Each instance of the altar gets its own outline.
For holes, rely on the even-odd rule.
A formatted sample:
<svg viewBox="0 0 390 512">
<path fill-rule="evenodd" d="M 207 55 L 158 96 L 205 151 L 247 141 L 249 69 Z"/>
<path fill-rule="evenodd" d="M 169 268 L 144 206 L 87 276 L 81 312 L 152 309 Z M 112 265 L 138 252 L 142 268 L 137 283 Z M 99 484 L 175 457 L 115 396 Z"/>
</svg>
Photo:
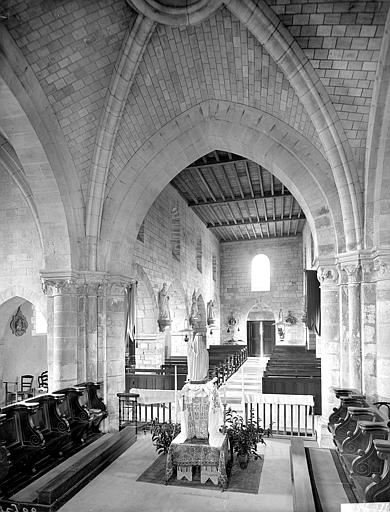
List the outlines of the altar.
<svg viewBox="0 0 390 512">
<path fill-rule="evenodd" d="M 201 474 L 200 477 L 202 485 L 209 479 L 216 485 L 220 485 L 223 489 L 227 488 L 228 479 L 227 477 L 226 466 L 229 459 L 229 445 L 227 435 L 220 433 L 214 437 L 212 446 L 205 440 L 195 438 L 186 440 L 184 434 L 180 433 L 172 442 L 168 452 L 166 466 L 166 483 L 172 477 L 175 467 L 177 472 L 177 479 L 185 478 L 192 482 L 192 471 L 194 466 L 199 466 Z"/>
<path fill-rule="evenodd" d="M 214 485 L 219 485 L 225 489 L 228 482 L 226 469 L 229 453 L 229 443 L 227 435 L 220 432 L 220 428 L 224 423 L 224 412 L 217 386 L 216 379 L 207 381 L 209 363 L 204 335 L 198 332 L 189 342 L 187 355 L 189 380 L 178 394 L 176 406 L 181 419 L 181 431 L 171 443 L 167 455 L 165 480 L 167 484 L 172 476 L 176 467 L 177 479 L 186 478 L 190 483 L 193 479 L 193 471 L 200 467 L 200 481 L 203 485 L 210 479 Z"/>
</svg>

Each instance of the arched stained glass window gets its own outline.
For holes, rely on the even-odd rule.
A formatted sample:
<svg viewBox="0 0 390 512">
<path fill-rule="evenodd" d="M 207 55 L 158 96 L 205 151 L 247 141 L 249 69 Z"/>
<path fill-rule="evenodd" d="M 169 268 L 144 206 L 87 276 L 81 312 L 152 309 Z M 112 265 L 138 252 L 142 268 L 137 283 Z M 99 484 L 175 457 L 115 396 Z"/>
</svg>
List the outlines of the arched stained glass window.
<svg viewBox="0 0 390 512">
<path fill-rule="evenodd" d="M 251 268 L 251 291 L 270 291 L 270 260 L 266 255 L 262 254 L 258 254 L 253 258 Z"/>
</svg>

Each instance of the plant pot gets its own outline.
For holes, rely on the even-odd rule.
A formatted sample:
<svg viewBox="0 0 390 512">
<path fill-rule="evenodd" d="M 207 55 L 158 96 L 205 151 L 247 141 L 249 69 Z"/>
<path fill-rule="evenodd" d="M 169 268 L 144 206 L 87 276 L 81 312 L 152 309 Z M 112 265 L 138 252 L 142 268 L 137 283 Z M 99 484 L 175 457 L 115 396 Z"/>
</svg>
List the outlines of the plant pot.
<svg viewBox="0 0 390 512">
<path fill-rule="evenodd" d="M 249 459 L 248 454 L 237 454 L 237 459 L 239 463 L 241 469 L 245 469 L 247 468 Z"/>
</svg>

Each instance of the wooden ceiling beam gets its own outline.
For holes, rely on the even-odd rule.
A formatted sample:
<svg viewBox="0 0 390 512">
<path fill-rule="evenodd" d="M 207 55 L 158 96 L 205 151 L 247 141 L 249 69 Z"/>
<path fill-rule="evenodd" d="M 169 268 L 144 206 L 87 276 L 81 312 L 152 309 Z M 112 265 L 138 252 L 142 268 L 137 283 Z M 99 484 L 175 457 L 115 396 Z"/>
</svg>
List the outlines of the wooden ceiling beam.
<svg viewBox="0 0 390 512">
<path fill-rule="evenodd" d="M 200 179 L 213 201 L 216 202 L 217 200 L 214 194 L 211 189 L 206 180 L 198 168 L 196 172 Z"/>
<path fill-rule="evenodd" d="M 291 234 L 290 233 L 289 238 L 293 238 L 297 235 Z M 273 236 L 269 236 L 268 238 L 267 236 L 267 240 L 269 238 L 271 240 L 276 238 Z M 219 242 L 224 243 L 228 242 L 227 240 L 222 240 Z M 233 240 L 229 240 L 230 243 L 234 242 L 235 243 L 236 241 Z M 241 240 L 237 240 L 237 242 L 242 242 L 241 241 Z M 280 237 L 276 237 L 279 239 L 280 239 Z M 253 238 L 252 238 L 253 240 L 255 239 Z"/>
<path fill-rule="evenodd" d="M 249 186 L 251 193 L 252 198 L 254 198 L 254 192 L 252 183 L 249 171 L 248 162 L 246 161 L 244 162 L 245 168 L 245 169 L 249 185 Z"/>
<path fill-rule="evenodd" d="M 237 170 L 236 165 L 234 165 L 234 170 L 238 184 L 240 192 L 242 199 L 244 199 L 245 195 L 243 191 L 239 176 Z"/>
<path fill-rule="evenodd" d="M 192 197 L 195 204 L 198 204 L 199 202 L 197 198 L 194 194 L 190 186 L 188 185 L 186 180 L 180 177 L 177 178 L 181 181 L 179 181 L 183 186 L 188 192 L 191 198 Z M 182 193 L 182 197 L 185 198 L 185 199 L 188 205 L 188 201 Z"/>
<path fill-rule="evenodd" d="M 196 204 L 189 202 L 188 205 L 191 208 L 196 207 L 200 207 L 214 204 L 229 203 L 236 203 L 241 201 L 256 200 L 262 199 L 264 200 L 268 198 L 273 198 L 277 199 L 278 198 L 293 197 L 290 193 L 280 194 L 276 193 L 275 195 L 267 194 L 263 195 L 247 196 L 242 197 L 238 196 L 234 196 L 233 194 L 231 199 L 217 199 L 213 202 L 209 201 L 202 203 L 198 201 Z M 265 200 L 264 203 L 265 205 Z"/>
<path fill-rule="evenodd" d="M 221 167 L 225 181 L 229 189 L 231 196 L 232 199 L 235 199 L 234 191 L 232 189 L 230 181 L 228 177 L 225 169 L 223 165 Z"/>
<path fill-rule="evenodd" d="M 261 166 L 258 166 L 259 180 L 261 195 L 263 198 L 264 196 L 264 190 L 262 176 L 262 170 Z"/>
<path fill-rule="evenodd" d="M 224 164 L 228 164 L 236 162 L 242 162 L 244 161 L 251 162 L 251 160 L 240 157 L 238 157 L 235 155 L 231 154 L 231 158 L 221 158 L 221 155 L 219 155 L 219 161 L 213 162 L 207 162 L 207 158 L 206 160 L 205 157 L 202 157 L 204 164 L 193 164 L 184 168 L 182 172 L 188 170 L 199 168 L 215 167 L 219 168 Z"/>
<path fill-rule="evenodd" d="M 227 200 L 224 194 L 221 186 L 219 182 L 212 169 L 210 169 L 210 173 L 216 184 L 218 188 L 218 191 L 223 201 Z"/>
<path fill-rule="evenodd" d="M 265 219 L 260 219 L 260 223 L 256 221 L 243 219 L 243 220 L 228 221 L 228 223 L 224 222 L 221 224 L 214 226 L 210 224 L 207 224 L 207 227 L 211 229 L 220 227 L 221 226 L 230 226 L 228 227 L 236 226 L 241 227 L 239 226 L 244 226 L 253 224 L 262 224 L 271 225 L 284 220 L 279 217 L 276 218 L 271 220 L 266 221 Z M 294 220 L 300 220 L 304 218 L 303 216 L 298 217 L 297 215 L 293 215 L 289 220 L 293 221 Z"/>
</svg>

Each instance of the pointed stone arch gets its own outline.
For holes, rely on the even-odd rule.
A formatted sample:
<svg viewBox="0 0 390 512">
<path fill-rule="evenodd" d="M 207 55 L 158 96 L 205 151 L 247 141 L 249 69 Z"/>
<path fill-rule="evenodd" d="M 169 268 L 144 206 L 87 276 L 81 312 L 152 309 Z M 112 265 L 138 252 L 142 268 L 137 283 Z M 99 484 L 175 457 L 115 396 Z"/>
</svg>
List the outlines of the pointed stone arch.
<svg viewBox="0 0 390 512">
<path fill-rule="evenodd" d="M 0 25 L 0 84 L 2 92 L 0 102 L 0 127 L 18 157 L 19 161 L 32 177 L 28 182 L 32 193 L 31 201 L 34 202 L 42 234 L 46 270 L 71 267 L 82 268 L 81 241 L 84 237 L 83 202 L 76 170 L 61 128 L 35 75 L 5 27 Z M 41 186 L 44 179 L 45 187 Z M 3 129 L 6 124 L 8 129 Z"/>
<path fill-rule="evenodd" d="M 390 180 L 389 176 L 390 158 L 390 119 L 389 115 L 390 109 L 390 12 L 388 13 L 379 58 L 377 74 L 374 86 L 368 127 L 366 151 L 365 198 L 365 249 L 384 246 L 390 249 L 390 232 L 389 228 L 390 218 Z"/>
<path fill-rule="evenodd" d="M 345 250 L 345 230 L 339 193 L 329 164 L 321 153 L 306 138 L 278 119 L 257 109 L 226 101 L 204 101 L 177 117 L 146 142 L 127 164 L 113 186 L 106 201 L 101 235 L 105 252 L 100 255 L 112 269 L 119 269 L 120 261 L 127 259 L 123 256 L 132 245 L 137 235 L 139 225 L 157 196 L 173 177 L 188 165 L 208 152 L 218 149 L 236 153 L 252 160 L 266 168 L 285 184 L 296 198 L 304 211 L 320 255 L 330 257 Z"/>
</svg>

